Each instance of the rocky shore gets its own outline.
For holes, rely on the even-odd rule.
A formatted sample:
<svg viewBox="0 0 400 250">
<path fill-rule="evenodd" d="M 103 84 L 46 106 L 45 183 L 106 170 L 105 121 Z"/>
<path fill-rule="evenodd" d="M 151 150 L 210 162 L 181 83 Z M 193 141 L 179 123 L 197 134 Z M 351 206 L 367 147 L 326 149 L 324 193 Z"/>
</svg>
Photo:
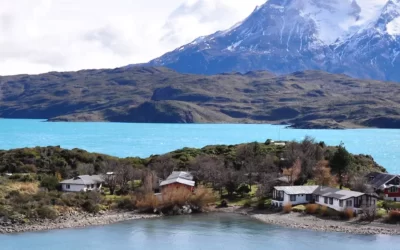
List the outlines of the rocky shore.
<svg viewBox="0 0 400 250">
<path fill-rule="evenodd" d="M 306 215 L 298 213 L 283 214 L 279 213 L 263 214 L 252 212 L 247 214 L 252 217 L 266 223 L 290 228 L 303 229 L 326 232 L 341 232 L 354 234 L 373 235 L 381 234 L 390 235 L 400 235 L 400 225 L 393 225 L 376 222 L 368 223 L 370 222 L 361 222 L 357 220 L 347 221 L 339 221 L 323 219 L 310 215 Z"/>
<path fill-rule="evenodd" d="M 104 213 L 95 215 L 86 213 L 81 213 L 65 215 L 60 217 L 55 220 L 40 220 L 29 223 L 21 224 L 16 224 L 9 221 L 0 221 L 0 234 L 9 233 L 16 233 L 32 231 L 42 231 L 58 229 L 73 228 L 78 228 L 90 226 L 94 226 L 110 224 L 125 221 L 140 219 L 146 219 L 160 217 L 160 215 L 140 214 L 133 212 L 108 212 Z"/>
</svg>

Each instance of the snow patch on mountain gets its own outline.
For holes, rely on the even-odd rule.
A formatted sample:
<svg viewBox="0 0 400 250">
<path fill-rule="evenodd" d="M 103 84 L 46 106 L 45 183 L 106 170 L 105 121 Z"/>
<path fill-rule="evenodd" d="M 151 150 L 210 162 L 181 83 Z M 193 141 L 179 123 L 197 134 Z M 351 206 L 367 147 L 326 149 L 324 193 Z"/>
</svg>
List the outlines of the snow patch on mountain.
<svg viewBox="0 0 400 250">
<path fill-rule="evenodd" d="M 389 35 L 394 36 L 400 35 L 400 17 L 398 17 L 394 19 L 394 20 L 387 24 L 386 28 Z"/>
</svg>

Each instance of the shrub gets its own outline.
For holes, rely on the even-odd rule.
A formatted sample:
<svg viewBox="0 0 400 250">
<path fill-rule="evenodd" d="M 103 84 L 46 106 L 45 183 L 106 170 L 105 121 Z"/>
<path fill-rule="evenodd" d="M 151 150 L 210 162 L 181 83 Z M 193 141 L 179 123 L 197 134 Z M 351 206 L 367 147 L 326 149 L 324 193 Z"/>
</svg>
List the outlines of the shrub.
<svg viewBox="0 0 400 250">
<path fill-rule="evenodd" d="M 283 212 L 286 213 L 290 213 L 292 210 L 292 205 L 293 204 L 289 203 L 283 206 Z"/>
<path fill-rule="evenodd" d="M 292 208 L 293 213 L 294 212 L 296 212 L 301 213 L 306 211 L 306 207 L 303 205 L 298 205 Z"/>
<path fill-rule="evenodd" d="M 36 211 L 39 217 L 39 218 L 46 219 L 56 219 L 58 216 L 58 214 L 56 210 L 55 211 L 52 207 L 46 206 L 41 206 L 43 207 L 39 207 Z"/>
<path fill-rule="evenodd" d="M 320 206 L 317 204 L 307 204 L 305 208 L 306 213 L 309 214 L 315 215 L 316 214 L 319 212 Z"/>
<path fill-rule="evenodd" d="M 238 189 L 236 191 L 238 194 L 242 196 L 244 194 L 249 194 L 251 191 L 250 187 L 247 185 L 243 184 L 241 185 L 240 185 Z"/>
<path fill-rule="evenodd" d="M 128 196 L 124 197 L 118 201 L 117 206 L 120 209 L 130 210 L 134 210 L 136 207 L 136 199 L 132 196 Z"/>
<path fill-rule="evenodd" d="M 222 200 L 219 206 L 217 206 L 223 208 L 228 207 L 228 203 L 225 199 L 223 200 Z"/>
<path fill-rule="evenodd" d="M 82 208 L 87 212 L 95 214 L 99 212 L 100 210 L 100 206 L 94 202 L 90 200 L 85 201 L 82 205 Z"/>
<path fill-rule="evenodd" d="M 250 200 L 246 200 L 243 205 L 244 208 L 248 208 L 251 207 L 251 201 Z"/>
<path fill-rule="evenodd" d="M 41 178 L 40 185 L 41 187 L 46 188 L 50 191 L 53 190 L 57 190 L 59 186 L 59 182 L 57 178 L 54 176 L 50 176 L 46 175 Z"/>
<path fill-rule="evenodd" d="M 376 218 L 382 218 L 386 216 L 387 214 L 386 210 L 382 208 L 379 208 L 376 213 Z"/>
<path fill-rule="evenodd" d="M 343 219 L 349 220 L 355 217 L 355 214 L 353 210 L 349 208 L 347 208 L 342 212 L 340 213 L 340 217 Z"/>
<path fill-rule="evenodd" d="M 328 207 L 324 206 L 320 206 L 318 212 L 319 210 L 319 214 L 322 216 L 328 216 Z"/>
<path fill-rule="evenodd" d="M 393 210 L 389 212 L 388 221 L 388 222 L 392 223 L 396 223 L 400 222 L 400 211 L 396 210 Z"/>
</svg>

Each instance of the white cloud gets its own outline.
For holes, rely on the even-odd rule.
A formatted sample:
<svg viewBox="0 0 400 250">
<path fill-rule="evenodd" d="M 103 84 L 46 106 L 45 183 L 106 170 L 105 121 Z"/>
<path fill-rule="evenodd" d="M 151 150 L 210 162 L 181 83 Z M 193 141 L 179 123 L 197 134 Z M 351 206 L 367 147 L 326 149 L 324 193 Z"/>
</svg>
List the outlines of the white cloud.
<svg viewBox="0 0 400 250">
<path fill-rule="evenodd" d="M 197 37 L 227 28 L 244 18 L 257 6 L 267 0 L 117 0 L 111 1 L 105 0 L 0 0 L 0 74 L 38 73 L 55 70 L 59 71 L 92 68 L 111 68 L 136 63 L 145 62 L 173 49 L 191 41 Z"/>
</svg>

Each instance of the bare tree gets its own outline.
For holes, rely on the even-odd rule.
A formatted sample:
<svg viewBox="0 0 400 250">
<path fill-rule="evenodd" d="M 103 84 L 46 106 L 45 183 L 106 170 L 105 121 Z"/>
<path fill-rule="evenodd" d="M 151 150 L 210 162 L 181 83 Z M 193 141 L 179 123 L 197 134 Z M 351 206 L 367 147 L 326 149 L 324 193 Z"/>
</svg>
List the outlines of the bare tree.
<svg viewBox="0 0 400 250">
<path fill-rule="evenodd" d="M 365 193 L 371 193 L 373 192 L 373 188 L 372 186 L 368 184 L 368 179 L 362 174 L 356 174 L 354 175 L 350 175 L 349 178 L 349 183 L 352 190 Z"/>
<path fill-rule="evenodd" d="M 301 163 L 300 159 L 297 159 L 294 163 L 291 168 L 287 168 L 283 170 L 283 175 L 287 176 L 289 181 L 291 184 L 292 185 L 299 179 L 301 172 L 302 168 L 301 167 Z"/>
<path fill-rule="evenodd" d="M 314 169 L 314 179 L 316 183 L 316 184 L 324 186 L 335 186 L 337 183 L 336 178 L 331 174 L 331 170 L 329 166 L 329 161 L 323 160 L 317 163 Z"/>
<path fill-rule="evenodd" d="M 160 178 L 165 179 L 176 169 L 177 169 L 177 162 L 167 155 L 163 155 L 158 157 L 153 161 L 149 164 L 150 169 L 156 171 L 156 172 Z"/>
<path fill-rule="evenodd" d="M 202 181 L 206 184 L 211 184 L 214 190 L 219 190 L 220 194 L 222 194 L 222 189 L 224 185 L 224 173 L 231 170 L 225 167 L 224 162 L 220 157 L 214 156 L 205 155 L 201 155 L 196 158 L 190 165 L 191 170 L 194 174 L 197 179 Z"/>
<path fill-rule="evenodd" d="M 77 167 L 77 171 L 79 175 L 94 175 L 95 173 L 95 169 L 93 164 L 79 164 Z"/>
</svg>

